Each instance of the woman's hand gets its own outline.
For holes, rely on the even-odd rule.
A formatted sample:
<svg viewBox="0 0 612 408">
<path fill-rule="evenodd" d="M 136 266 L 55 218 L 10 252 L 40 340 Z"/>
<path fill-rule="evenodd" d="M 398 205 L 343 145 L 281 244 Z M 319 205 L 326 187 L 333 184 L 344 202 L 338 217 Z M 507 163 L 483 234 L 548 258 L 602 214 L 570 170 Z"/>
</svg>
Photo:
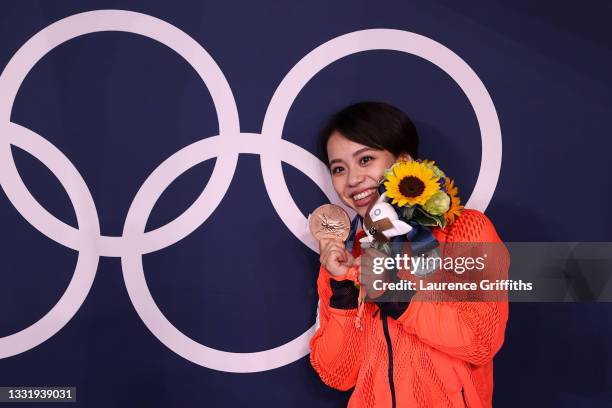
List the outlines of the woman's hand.
<svg viewBox="0 0 612 408">
<path fill-rule="evenodd" d="M 335 239 L 322 239 L 319 241 L 320 255 L 320 262 L 326 269 L 329 273 L 335 276 L 341 276 L 345 274 L 351 266 L 353 266 L 355 261 L 353 257 L 346 249 L 342 241 Z"/>
</svg>

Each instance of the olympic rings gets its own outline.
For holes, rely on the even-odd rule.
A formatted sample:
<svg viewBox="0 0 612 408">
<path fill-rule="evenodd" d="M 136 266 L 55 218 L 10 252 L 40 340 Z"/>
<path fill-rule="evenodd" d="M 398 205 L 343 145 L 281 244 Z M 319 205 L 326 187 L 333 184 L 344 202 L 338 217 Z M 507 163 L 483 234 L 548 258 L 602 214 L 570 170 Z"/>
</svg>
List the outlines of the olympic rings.
<svg viewBox="0 0 612 408">
<path fill-rule="evenodd" d="M 0 359 L 23 353 L 46 341 L 64 327 L 81 307 L 93 284 L 100 256 L 121 257 L 123 275 L 130 299 L 147 328 L 167 347 L 189 361 L 216 370 L 230 372 L 255 372 L 269 370 L 292 363 L 309 353 L 309 341 L 317 324 L 286 344 L 267 350 L 250 353 L 234 353 L 217 350 L 198 343 L 181 333 L 160 311 L 147 287 L 142 264 L 142 255 L 163 249 L 180 241 L 205 222 L 223 199 L 236 168 L 239 154 L 260 154 L 264 183 L 272 204 L 281 219 L 298 239 L 316 252 L 318 247 L 305 228 L 306 220 L 291 197 L 282 172 L 281 162 L 288 163 L 306 175 L 321 188 L 330 201 L 341 205 L 334 192 L 324 164 L 309 152 L 281 138 L 288 111 L 301 90 L 314 75 L 338 59 L 359 52 L 383 49 L 413 54 L 434 63 L 454 79 L 466 94 L 475 111 L 482 137 L 482 160 L 475 188 L 466 206 L 485 211 L 497 186 L 501 162 L 501 132 L 495 107 L 485 87 L 471 68 L 458 56 L 442 45 L 424 36 L 400 30 L 380 29 L 363 30 L 343 35 L 326 42 L 309 53 L 290 70 L 274 93 L 266 113 L 261 134 L 241 133 L 237 106 L 227 80 L 214 60 L 200 44 L 175 26 L 152 16 L 124 10 L 96 10 L 73 15 L 51 24 L 29 39 L 15 54 L 0 75 L 0 185 L 15 208 L 35 228 L 50 239 L 79 252 L 76 269 L 67 289 L 55 306 L 36 323 L 14 334 L 0 338 Z M 83 177 L 66 156 L 43 137 L 24 127 L 10 122 L 11 112 L 16 95 L 27 74 L 43 56 L 62 43 L 79 36 L 101 31 L 120 31 L 142 35 L 162 43 L 176 52 L 192 66 L 209 90 L 218 116 L 220 135 L 204 138 L 176 152 L 155 169 L 136 193 L 126 217 L 122 237 L 101 236 L 96 206 Z M 21 180 L 11 153 L 11 144 L 21 148 L 40 160 L 58 179 L 67 192 L 76 214 L 79 229 L 66 224 L 52 215 L 38 203 Z M 152 231 L 145 232 L 146 223 L 155 204 L 166 188 L 185 171 L 210 158 L 216 158 L 215 166 L 209 182 L 192 205 L 174 220 Z"/>
</svg>

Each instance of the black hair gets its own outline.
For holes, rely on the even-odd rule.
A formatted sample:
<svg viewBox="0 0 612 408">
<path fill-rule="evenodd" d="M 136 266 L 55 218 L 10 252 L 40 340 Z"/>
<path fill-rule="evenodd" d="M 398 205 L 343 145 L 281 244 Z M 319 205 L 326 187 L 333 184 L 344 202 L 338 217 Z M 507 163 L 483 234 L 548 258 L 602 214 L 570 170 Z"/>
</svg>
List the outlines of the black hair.
<svg viewBox="0 0 612 408">
<path fill-rule="evenodd" d="M 332 134 L 337 131 L 349 140 L 377 149 L 389 151 L 397 157 L 403 153 L 408 153 L 414 159 L 418 159 L 418 149 L 419 139 L 415 126 L 406 114 L 394 106 L 381 102 L 360 102 L 349 106 L 331 116 L 322 128 L 319 137 L 319 154 L 325 164 L 329 166 L 329 159 L 327 151 L 327 143 Z"/>
</svg>

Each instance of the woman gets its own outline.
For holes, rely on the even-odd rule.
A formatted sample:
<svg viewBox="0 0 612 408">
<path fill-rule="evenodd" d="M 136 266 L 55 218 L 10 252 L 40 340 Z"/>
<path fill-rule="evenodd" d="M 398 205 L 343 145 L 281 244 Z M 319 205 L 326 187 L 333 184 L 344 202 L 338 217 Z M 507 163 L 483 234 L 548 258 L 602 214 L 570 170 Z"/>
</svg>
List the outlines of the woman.
<svg viewBox="0 0 612 408">
<path fill-rule="evenodd" d="M 350 106 L 334 115 L 322 131 L 320 141 L 322 158 L 329 167 L 334 189 L 342 201 L 357 212 L 348 242 L 355 242 L 353 246 L 330 240 L 320 241 L 320 270 L 317 284 L 320 301 L 320 325 L 311 341 L 311 363 L 325 384 L 340 390 L 354 389 L 348 407 L 490 407 L 492 403 L 493 379 L 493 357 L 502 345 L 508 314 L 507 302 L 445 302 L 419 301 L 419 292 L 407 303 L 366 303 L 362 318 L 362 331 L 355 324 L 358 291 L 346 275 L 349 267 L 359 265 L 360 246 L 359 239 L 363 234 L 361 223 L 368 207 L 378 196 L 377 188 L 385 170 L 398 159 L 417 160 L 418 138 L 415 127 L 403 112 L 385 103 L 365 102 Z M 453 223 L 444 229 L 432 228 L 430 232 L 438 242 L 501 242 L 491 222 L 481 212 L 465 209 Z M 507 257 L 488 267 L 507 272 Z"/>
</svg>

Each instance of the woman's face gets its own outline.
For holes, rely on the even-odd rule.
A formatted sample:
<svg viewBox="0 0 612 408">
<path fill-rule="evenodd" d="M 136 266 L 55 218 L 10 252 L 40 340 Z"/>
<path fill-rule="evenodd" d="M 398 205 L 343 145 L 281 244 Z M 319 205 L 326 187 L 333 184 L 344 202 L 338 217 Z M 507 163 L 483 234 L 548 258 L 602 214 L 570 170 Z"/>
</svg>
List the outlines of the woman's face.
<svg viewBox="0 0 612 408">
<path fill-rule="evenodd" d="M 370 203 L 378 198 L 377 190 L 379 182 L 384 174 L 384 170 L 390 167 L 398 158 L 386 150 L 379 150 L 351 141 L 336 131 L 330 137 L 327 144 L 327 151 L 329 159 L 329 164 L 333 186 L 340 199 L 348 206 L 354 209 L 361 217 L 365 216 L 366 209 Z M 401 157 L 409 159 L 409 154 Z"/>
</svg>

